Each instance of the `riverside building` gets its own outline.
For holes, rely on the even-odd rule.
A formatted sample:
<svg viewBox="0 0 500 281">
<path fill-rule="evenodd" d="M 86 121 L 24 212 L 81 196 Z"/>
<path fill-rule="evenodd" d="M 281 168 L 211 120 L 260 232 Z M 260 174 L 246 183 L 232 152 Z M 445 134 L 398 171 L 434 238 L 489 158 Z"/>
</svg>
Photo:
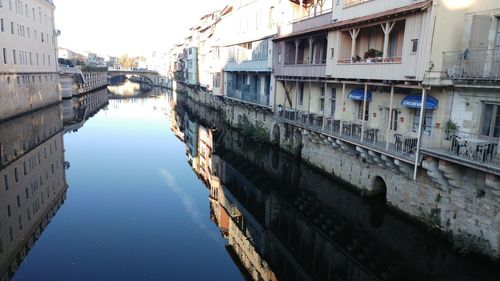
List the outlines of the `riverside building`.
<svg viewBox="0 0 500 281">
<path fill-rule="evenodd" d="M 53 104 L 61 100 L 58 88 L 57 55 L 57 32 L 54 26 L 54 11 L 55 7 L 52 0 L 29 0 L 23 1 L 1 0 L 0 5 L 0 86 L 0 102 L 2 106 L 0 112 L 0 120 Z"/>
</svg>

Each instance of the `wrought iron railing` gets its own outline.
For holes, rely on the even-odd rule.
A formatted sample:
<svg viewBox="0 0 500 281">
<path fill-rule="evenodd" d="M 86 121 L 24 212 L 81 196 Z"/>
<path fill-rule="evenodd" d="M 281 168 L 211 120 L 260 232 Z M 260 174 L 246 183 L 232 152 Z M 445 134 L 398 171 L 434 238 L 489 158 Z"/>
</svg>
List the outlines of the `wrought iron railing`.
<svg viewBox="0 0 500 281">
<path fill-rule="evenodd" d="M 496 82 L 500 81 L 500 48 L 495 49 L 479 50 L 449 51 L 443 53 L 443 61 L 442 78 L 445 79 L 469 81 L 489 81 Z"/>
<path fill-rule="evenodd" d="M 500 139 L 462 131 L 458 130 L 449 130 L 442 128 L 432 128 L 431 134 L 423 134 L 422 139 L 422 148 L 425 149 L 447 155 L 454 158 L 486 163 L 492 164 L 500 166 L 500 163 L 496 160 L 499 140 Z"/>
<path fill-rule="evenodd" d="M 386 134 L 385 130 L 378 128 L 371 128 L 367 126 L 362 126 L 359 120 L 353 121 L 339 120 L 335 119 L 331 116 L 325 116 L 321 114 L 316 114 L 293 109 L 284 108 L 276 113 L 277 117 L 290 121 L 298 125 L 306 127 L 320 132 L 358 143 L 370 146 L 409 158 L 415 157 L 418 139 L 416 133 L 412 131 L 400 133 L 392 133 L 388 139 L 383 140 L 382 137 Z"/>
</svg>

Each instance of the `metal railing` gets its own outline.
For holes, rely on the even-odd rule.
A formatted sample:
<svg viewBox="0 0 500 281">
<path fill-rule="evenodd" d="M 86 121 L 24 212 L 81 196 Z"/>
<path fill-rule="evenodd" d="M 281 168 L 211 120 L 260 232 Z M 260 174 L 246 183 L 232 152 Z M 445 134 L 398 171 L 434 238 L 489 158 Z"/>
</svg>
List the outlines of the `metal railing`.
<svg viewBox="0 0 500 281">
<path fill-rule="evenodd" d="M 499 139 L 457 130 L 448 130 L 441 128 L 433 128 L 430 134 L 424 134 L 422 138 L 422 148 L 431 151 L 444 154 L 454 158 L 478 162 L 494 164 L 500 166 L 500 162 L 496 161 L 498 148 Z"/>
<path fill-rule="evenodd" d="M 388 139 L 382 140 L 386 133 L 384 129 L 369 127 L 366 123 L 363 127 L 360 120 L 351 121 L 334 119 L 332 116 L 325 116 L 321 114 L 317 114 L 293 109 L 284 109 L 280 112 L 277 112 L 277 117 L 291 121 L 297 125 L 312 129 L 316 131 L 347 140 L 373 147 L 408 158 L 414 158 L 417 146 L 417 134 L 412 131 L 401 133 L 391 133 Z"/>
<path fill-rule="evenodd" d="M 475 81 L 500 81 L 500 48 L 495 49 L 479 50 L 449 51 L 443 53 L 443 62 L 442 77 L 443 79 Z"/>
<path fill-rule="evenodd" d="M 400 57 L 388 57 L 384 59 L 384 58 L 380 57 L 376 57 L 374 58 L 366 58 L 368 59 L 361 58 L 357 59 L 359 60 L 348 58 L 338 59 L 337 63 L 340 64 L 365 64 L 390 63 L 399 64 L 397 63 L 402 63 L 402 58 Z"/>
</svg>

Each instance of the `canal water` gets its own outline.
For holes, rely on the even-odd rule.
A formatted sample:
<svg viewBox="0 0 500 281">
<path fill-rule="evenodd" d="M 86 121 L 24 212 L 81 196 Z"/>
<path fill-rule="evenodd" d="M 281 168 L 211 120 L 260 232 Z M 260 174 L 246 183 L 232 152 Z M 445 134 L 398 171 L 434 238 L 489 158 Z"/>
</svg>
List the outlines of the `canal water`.
<svg viewBox="0 0 500 281">
<path fill-rule="evenodd" d="M 476 257 L 458 255 L 451 246 L 386 208 L 383 201 L 365 201 L 349 187 L 322 174 L 290 156 L 269 147 L 252 143 L 237 133 L 226 128 L 214 111 L 193 102 L 181 94 L 158 92 L 119 99 L 103 90 L 0 124 L 0 280 L 465 280 L 500 280 L 499 266 Z"/>
</svg>

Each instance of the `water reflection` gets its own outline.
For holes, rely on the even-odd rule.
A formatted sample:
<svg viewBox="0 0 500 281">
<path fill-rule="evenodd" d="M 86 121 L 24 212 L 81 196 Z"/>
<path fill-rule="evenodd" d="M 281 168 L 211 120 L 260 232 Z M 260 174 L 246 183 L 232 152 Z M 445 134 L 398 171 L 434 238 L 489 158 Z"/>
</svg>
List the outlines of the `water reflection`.
<svg viewBox="0 0 500 281">
<path fill-rule="evenodd" d="M 54 106 L 49 108 L 0 124 L 0 222 L 0 280 L 10 280 L 51 220 L 65 200 L 67 187 L 66 183 L 63 136 L 63 125 L 61 113 L 61 106 Z"/>
<path fill-rule="evenodd" d="M 144 97 L 157 96 L 162 94 L 165 92 L 161 88 L 153 87 L 150 85 L 143 83 L 138 83 L 127 79 L 118 83 L 113 83 L 107 87 L 110 93 L 110 99 L 127 99 L 131 98 Z"/>
<path fill-rule="evenodd" d="M 227 240 L 226 249 L 243 274 L 253 280 L 496 280 L 500 274 L 499 266 L 474 257 L 464 257 L 457 254 L 447 244 L 391 210 L 387 210 L 383 201 L 366 201 L 342 183 L 325 176 L 290 156 L 265 146 L 250 143 L 235 132 L 227 129 L 217 117 L 217 111 L 204 107 L 181 95 L 172 94 L 169 99 L 171 129 L 178 138 L 185 142 L 187 158 L 192 168 L 209 189 L 210 218 L 219 228 L 222 236 Z"/>
<path fill-rule="evenodd" d="M 10 280 L 14 275 L 23 261 L 66 199 L 67 184 L 66 179 L 66 168 L 69 168 L 69 163 L 65 161 L 63 135 L 67 132 L 75 132 L 84 125 L 87 120 L 108 104 L 108 93 L 107 88 L 99 91 L 94 92 L 68 100 L 64 100 L 62 104 L 50 107 L 0 124 L 0 280 Z"/>
<path fill-rule="evenodd" d="M 109 104 L 108 93 L 109 93 L 107 89 L 100 89 L 102 90 L 95 91 L 82 96 L 74 97 L 72 99 L 63 101 L 63 111 L 64 133 L 71 132 L 71 131 L 76 132 L 79 128 L 83 127 L 84 123 L 98 112 Z"/>
</svg>

